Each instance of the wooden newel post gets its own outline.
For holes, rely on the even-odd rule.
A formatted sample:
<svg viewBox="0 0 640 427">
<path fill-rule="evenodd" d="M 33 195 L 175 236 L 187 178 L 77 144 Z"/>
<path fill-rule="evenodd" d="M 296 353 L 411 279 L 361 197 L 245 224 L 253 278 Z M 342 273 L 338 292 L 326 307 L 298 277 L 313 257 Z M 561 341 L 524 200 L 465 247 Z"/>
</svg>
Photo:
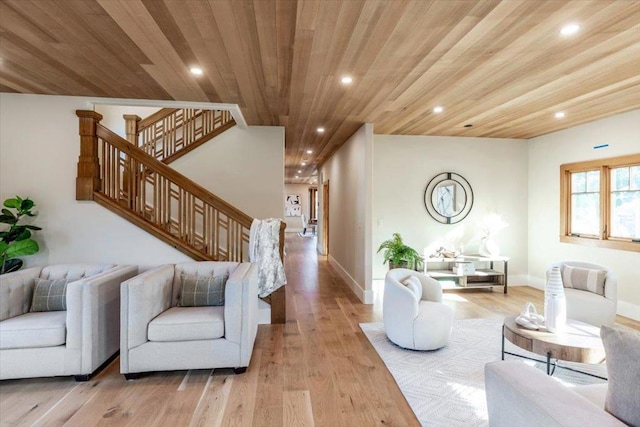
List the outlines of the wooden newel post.
<svg viewBox="0 0 640 427">
<path fill-rule="evenodd" d="M 136 146 L 138 146 L 138 124 L 141 120 L 140 116 L 134 115 L 125 114 L 123 117 L 125 121 L 125 125 L 126 139 L 131 143 Z"/>
<path fill-rule="evenodd" d="M 130 209 L 135 209 L 135 205 L 138 195 L 138 171 L 133 169 L 130 157 L 125 154 L 125 159 L 122 184 L 123 183 L 123 191 L 128 195 L 128 200 L 127 202 Z M 137 147 L 138 145 L 138 129 L 141 118 L 136 115 L 125 114 L 123 117 L 125 121 L 125 128 L 126 138 L 128 142 Z"/>
<path fill-rule="evenodd" d="M 96 126 L 102 119 L 102 115 L 94 111 L 82 110 L 77 110 L 76 113 L 79 118 L 80 152 L 77 168 L 76 191 L 76 200 L 93 200 L 93 192 L 101 189 L 101 182 L 98 151 L 98 139 L 96 133 Z"/>
<path fill-rule="evenodd" d="M 282 324 L 286 323 L 286 285 L 281 287 L 271 294 L 271 324 Z M 283 264 L 285 263 L 284 254 L 285 232 L 286 226 L 285 222 L 281 220 L 279 236 L 279 251 Z"/>
</svg>

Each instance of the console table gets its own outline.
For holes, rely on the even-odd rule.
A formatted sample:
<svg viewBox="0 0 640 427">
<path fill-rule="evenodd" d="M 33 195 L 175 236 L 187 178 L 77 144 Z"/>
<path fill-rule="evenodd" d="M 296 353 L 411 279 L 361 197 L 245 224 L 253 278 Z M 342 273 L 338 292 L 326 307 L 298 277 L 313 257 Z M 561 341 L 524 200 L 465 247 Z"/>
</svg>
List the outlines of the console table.
<svg viewBox="0 0 640 427">
<path fill-rule="evenodd" d="M 459 256 L 454 258 L 423 258 L 424 273 L 438 280 L 443 282 L 443 289 L 484 288 L 498 286 L 502 286 L 506 295 L 508 287 L 508 257 L 486 257 L 479 255 L 468 254 Z M 473 273 L 465 274 L 458 274 L 452 270 L 456 263 L 473 263 L 475 271 Z"/>
</svg>

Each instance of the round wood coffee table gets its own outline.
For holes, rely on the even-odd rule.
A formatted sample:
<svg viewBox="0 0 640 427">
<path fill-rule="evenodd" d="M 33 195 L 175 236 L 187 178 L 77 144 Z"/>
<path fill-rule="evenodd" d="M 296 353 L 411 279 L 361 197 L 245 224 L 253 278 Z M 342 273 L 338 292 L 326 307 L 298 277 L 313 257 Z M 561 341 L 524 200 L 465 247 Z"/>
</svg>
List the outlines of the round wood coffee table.
<svg viewBox="0 0 640 427">
<path fill-rule="evenodd" d="M 600 328 L 577 320 L 567 320 L 567 324 L 563 332 L 550 333 L 543 326 L 538 330 L 530 330 L 517 325 L 515 321 L 516 316 L 511 316 L 504 319 L 502 335 L 502 361 L 506 354 L 543 362 L 529 357 L 505 351 L 505 338 L 516 346 L 533 353 L 546 356 L 547 374 L 553 376 L 558 360 L 589 364 L 599 364 L 605 360 L 605 353 L 602 341 L 600 337 Z M 599 378 L 606 379 L 592 374 L 561 366 L 562 368 L 571 370 Z M 552 360 L 554 360 L 552 369 Z"/>
</svg>

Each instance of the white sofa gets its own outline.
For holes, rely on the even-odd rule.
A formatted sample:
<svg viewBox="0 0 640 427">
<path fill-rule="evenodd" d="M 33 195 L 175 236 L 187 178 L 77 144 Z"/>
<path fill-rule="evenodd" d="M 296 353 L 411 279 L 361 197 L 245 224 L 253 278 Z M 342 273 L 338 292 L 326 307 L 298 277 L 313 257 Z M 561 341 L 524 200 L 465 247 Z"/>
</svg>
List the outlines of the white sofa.
<svg viewBox="0 0 640 427">
<path fill-rule="evenodd" d="M 255 264 L 231 262 L 189 262 L 173 265 L 165 265 L 146 272 L 121 284 L 121 372 L 128 379 L 136 379 L 141 372 L 196 369 L 234 368 L 236 373 L 244 372 L 249 364 L 257 331 L 258 321 L 258 269 Z M 225 306 L 187 307 L 177 307 L 182 285 L 181 274 L 201 276 L 211 275 L 229 272 L 225 290 Z"/>
<path fill-rule="evenodd" d="M 118 351 L 120 330 L 120 282 L 137 275 L 137 267 L 106 265 L 71 264 L 29 268 L 0 276 L 0 379 L 75 375 L 76 380 L 87 380 L 91 374 Z M 50 280 L 68 278 L 74 280 L 67 285 L 66 298 L 67 311 L 30 312 L 35 281 L 37 277 Z"/>
<path fill-rule="evenodd" d="M 537 369 L 518 361 L 495 362 L 485 365 L 485 377 L 486 395 L 490 427 L 518 427 L 523 426 L 560 427 L 595 427 L 640 426 L 640 335 L 638 331 L 620 325 L 608 326 L 604 325 L 599 329 L 605 351 L 608 380 L 606 384 L 585 385 L 572 387 L 567 387 Z"/>
<path fill-rule="evenodd" d="M 442 286 L 438 281 L 424 274 L 408 269 L 399 268 L 390 270 L 386 275 L 383 299 L 383 320 L 386 334 L 391 341 L 404 348 L 419 350 L 434 350 L 445 346 L 450 334 L 453 322 L 453 309 L 442 303 Z M 415 276 L 419 281 L 421 288 L 414 292 L 403 283 L 409 276 Z"/>
<path fill-rule="evenodd" d="M 541 371 L 520 361 L 500 361 L 485 364 L 485 383 L 490 427 L 625 427 L 626 425 L 604 410 L 607 384 L 589 385 L 566 387 Z"/>
<path fill-rule="evenodd" d="M 613 325 L 615 321 L 617 306 L 617 280 L 613 271 L 602 266 L 589 263 L 573 261 L 566 261 L 552 264 L 547 271 L 547 278 L 553 266 L 559 266 L 562 274 L 564 271 L 565 266 L 569 266 L 595 270 L 602 270 L 606 271 L 606 275 L 604 283 L 604 296 L 591 292 L 578 289 L 565 288 L 567 318 L 582 321 L 596 326 L 609 325 Z"/>
</svg>

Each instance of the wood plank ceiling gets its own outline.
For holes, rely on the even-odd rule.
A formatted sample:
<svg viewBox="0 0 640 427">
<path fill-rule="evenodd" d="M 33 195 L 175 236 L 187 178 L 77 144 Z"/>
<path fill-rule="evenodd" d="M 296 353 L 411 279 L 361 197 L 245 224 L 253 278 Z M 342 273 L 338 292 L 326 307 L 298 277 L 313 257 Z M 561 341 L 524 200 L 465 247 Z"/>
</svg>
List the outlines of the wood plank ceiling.
<svg viewBox="0 0 640 427">
<path fill-rule="evenodd" d="M 445 135 L 518 138 L 529 138 L 640 107 L 640 2 L 627 0 L 421 1 L 201 0 L 0 0 L 0 91 L 8 92 L 238 103 L 249 125 L 281 125 L 286 127 L 286 182 L 310 182 L 312 172 L 344 143 L 364 122 L 372 122 L 377 134 Z M 582 27 L 575 36 L 561 37 L 559 28 L 572 21 Z M 188 71 L 193 65 L 203 68 L 204 74 L 197 77 Z M 341 85 L 343 75 L 353 76 L 353 84 Z M 565 119 L 554 119 L 555 111 L 565 111 Z M 445 108 L 440 115 L 432 111 L 437 104 Z M 322 135 L 315 131 L 320 125 L 327 130 Z"/>
</svg>

